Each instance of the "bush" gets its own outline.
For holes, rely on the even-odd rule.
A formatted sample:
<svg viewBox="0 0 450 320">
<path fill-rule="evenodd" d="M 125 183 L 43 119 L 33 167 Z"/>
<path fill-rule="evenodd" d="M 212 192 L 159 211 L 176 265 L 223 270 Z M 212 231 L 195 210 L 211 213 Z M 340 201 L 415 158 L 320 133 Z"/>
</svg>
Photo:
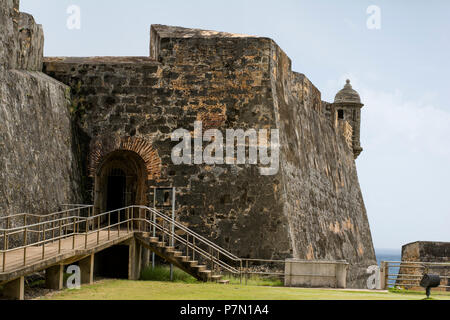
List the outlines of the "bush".
<svg viewBox="0 0 450 320">
<path fill-rule="evenodd" d="M 148 281 L 170 281 L 170 266 L 155 266 L 154 270 L 150 265 L 149 267 L 145 268 L 141 273 L 141 280 Z M 176 282 L 190 283 L 194 283 L 199 282 L 195 278 L 183 271 L 178 268 L 173 267 L 173 281 Z"/>
</svg>

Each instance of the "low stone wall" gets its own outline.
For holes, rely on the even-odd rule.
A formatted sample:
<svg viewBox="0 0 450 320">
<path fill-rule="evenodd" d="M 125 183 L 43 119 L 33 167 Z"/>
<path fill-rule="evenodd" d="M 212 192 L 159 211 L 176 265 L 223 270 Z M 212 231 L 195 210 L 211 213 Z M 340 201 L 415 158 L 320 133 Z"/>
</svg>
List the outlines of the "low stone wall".
<svg viewBox="0 0 450 320">
<path fill-rule="evenodd" d="M 402 246 L 402 262 L 420 262 L 425 263 L 425 268 L 421 264 L 417 264 L 417 268 L 411 267 L 415 264 L 407 265 L 402 263 L 400 269 L 399 274 L 407 275 L 415 280 L 397 280 L 395 286 L 405 287 L 414 290 L 420 290 L 422 289 L 419 284 L 420 280 L 417 278 L 421 278 L 423 274 L 435 274 L 442 277 L 441 282 L 442 290 L 450 291 L 450 267 L 447 265 L 440 265 L 426 264 L 427 262 L 432 263 L 450 263 L 450 242 L 415 242 Z M 405 279 L 407 277 L 403 275 L 401 278 Z"/>
<path fill-rule="evenodd" d="M 285 265 L 285 286 L 290 287 L 308 287 L 319 288 L 323 287 L 342 288 L 347 288 L 346 278 L 347 280 L 348 263 L 344 261 L 312 261 L 292 259 L 287 259 Z"/>
</svg>

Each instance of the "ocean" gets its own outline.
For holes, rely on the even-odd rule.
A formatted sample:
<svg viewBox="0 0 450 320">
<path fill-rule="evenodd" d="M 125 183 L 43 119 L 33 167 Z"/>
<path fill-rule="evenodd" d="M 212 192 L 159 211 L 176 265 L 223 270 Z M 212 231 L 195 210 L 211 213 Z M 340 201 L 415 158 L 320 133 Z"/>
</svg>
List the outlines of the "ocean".
<svg viewBox="0 0 450 320">
<path fill-rule="evenodd" d="M 376 257 L 378 265 L 380 265 L 382 260 L 383 261 L 401 261 L 401 249 L 398 250 L 394 249 L 375 249 Z"/>
<path fill-rule="evenodd" d="M 401 249 L 398 250 L 394 249 L 375 249 L 376 257 L 378 265 L 380 266 L 382 261 L 394 261 L 398 262 L 401 261 Z M 398 274 L 400 268 L 396 267 L 392 267 L 390 268 L 389 269 L 389 274 Z M 390 286 L 393 286 L 395 283 L 395 278 L 391 277 L 389 281 Z"/>
</svg>

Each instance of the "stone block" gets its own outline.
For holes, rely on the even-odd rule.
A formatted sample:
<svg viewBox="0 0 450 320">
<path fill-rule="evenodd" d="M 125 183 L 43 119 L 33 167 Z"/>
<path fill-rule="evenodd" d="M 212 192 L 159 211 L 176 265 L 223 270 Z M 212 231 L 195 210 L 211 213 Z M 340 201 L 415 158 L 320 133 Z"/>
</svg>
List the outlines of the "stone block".
<svg viewBox="0 0 450 320">
<path fill-rule="evenodd" d="M 285 262 L 285 286 L 290 287 L 322 288 L 330 287 L 333 288 L 347 288 L 346 280 L 347 278 L 348 263 L 345 261 L 312 261 L 292 259 L 287 259 Z"/>
</svg>

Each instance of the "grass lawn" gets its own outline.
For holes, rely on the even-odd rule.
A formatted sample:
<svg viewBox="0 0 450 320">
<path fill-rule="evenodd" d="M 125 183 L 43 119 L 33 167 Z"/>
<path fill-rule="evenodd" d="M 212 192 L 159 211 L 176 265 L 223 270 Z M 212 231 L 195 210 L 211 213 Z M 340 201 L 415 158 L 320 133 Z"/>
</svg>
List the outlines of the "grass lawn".
<svg viewBox="0 0 450 320">
<path fill-rule="evenodd" d="M 425 293 L 406 293 L 355 291 L 292 288 L 257 286 L 248 286 L 232 284 L 227 285 L 208 283 L 192 283 L 145 281 L 111 280 L 103 280 L 93 285 L 85 286 L 78 290 L 66 290 L 41 298 L 43 299 L 66 300 L 424 300 Z M 432 292 L 432 298 L 436 300 L 450 300 L 450 295 L 445 293 Z"/>
</svg>

